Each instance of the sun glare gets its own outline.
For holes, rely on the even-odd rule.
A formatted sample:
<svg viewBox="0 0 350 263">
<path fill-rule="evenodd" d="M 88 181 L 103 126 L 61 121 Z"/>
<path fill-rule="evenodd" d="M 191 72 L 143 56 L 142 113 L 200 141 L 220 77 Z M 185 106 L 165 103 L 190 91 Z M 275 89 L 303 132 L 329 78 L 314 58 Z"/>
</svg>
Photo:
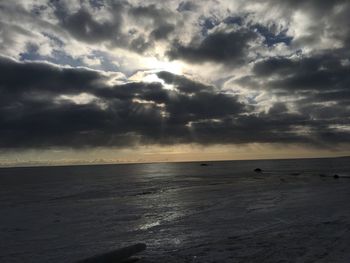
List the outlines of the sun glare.
<svg viewBox="0 0 350 263">
<path fill-rule="evenodd" d="M 175 74 L 183 74 L 183 63 L 182 63 L 178 61 L 161 61 L 153 57 L 146 61 L 146 67 L 152 70 L 159 71 L 166 71 Z"/>
<path fill-rule="evenodd" d="M 173 90 L 175 89 L 173 85 L 171 84 L 167 84 L 163 79 L 159 78 L 157 74 L 155 73 L 151 73 L 144 76 L 143 76 L 141 80 L 144 82 L 152 83 L 153 82 L 157 82 L 161 83 L 164 89 Z"/>
</svg>

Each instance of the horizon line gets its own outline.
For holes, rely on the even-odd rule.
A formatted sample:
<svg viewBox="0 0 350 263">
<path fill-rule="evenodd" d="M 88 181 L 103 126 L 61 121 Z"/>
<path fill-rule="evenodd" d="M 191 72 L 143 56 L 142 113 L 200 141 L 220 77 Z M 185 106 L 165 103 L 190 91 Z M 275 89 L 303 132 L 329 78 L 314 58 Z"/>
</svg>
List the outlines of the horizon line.
<svg viewBox="0 0 350 263">
<path fill-rule="evenodd" d="M 273 161 L 292 160 L 315 159 L 329 159 L 346 158 L 350 158 L 350 155 L 342 155 L 340 156 L 332 156 L 310 157 L 304 157 L 282 158 L 267 158 L 245 159 L 232 159 L 210 160 L 199 160 L 185 161 L 187 160 L 181 161 L 149 161 L 133 162 L 135 161 L 127 162 L 118 162 L 112 163 L 114 162 L 96 163 L 90 162 L 83 163 L 85 162 L 79 162 L 68 164 L 46 164 L 42 163 L 34 164 L 35 162 L 31 165 L 30 164 L 16 165 L 0 165 L 0 169 L 24 168 L 34 168 L 57 167 L 62 167 L 83 166 L 87 166 L 122 165 L 150 164 L 178 163 L 204 163 L 211 162 L 209 163 L 220 162 L 227 162 L 250 161 L 266 161 L 270 160 Z"/>
</svg>

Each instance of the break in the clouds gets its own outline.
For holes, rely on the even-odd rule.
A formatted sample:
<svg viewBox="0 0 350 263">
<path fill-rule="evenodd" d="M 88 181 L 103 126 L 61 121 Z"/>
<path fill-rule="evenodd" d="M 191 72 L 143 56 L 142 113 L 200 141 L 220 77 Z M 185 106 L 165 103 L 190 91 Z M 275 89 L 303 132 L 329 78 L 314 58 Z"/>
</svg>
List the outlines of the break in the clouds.
<svg viewBox="0 0 350 263">
<path fill-rule="evenodd" d="M 64 147 L 123 147 L 133 145 L 172 145 L 187 143 L 202 144 L 290 143 L 327 147 L 350 143 L 350 51 L 350 33 L 348 21 L 350 3 L 344 0 L 332 1 L 313 0 L 307 1 L 240 1 L 209 0 L 203 1 L 113 1 L 105 0 L 65 1 L 34 0 L 30 1 L 1 1 L 0 7 L 0 149 Z"/>
</svg>

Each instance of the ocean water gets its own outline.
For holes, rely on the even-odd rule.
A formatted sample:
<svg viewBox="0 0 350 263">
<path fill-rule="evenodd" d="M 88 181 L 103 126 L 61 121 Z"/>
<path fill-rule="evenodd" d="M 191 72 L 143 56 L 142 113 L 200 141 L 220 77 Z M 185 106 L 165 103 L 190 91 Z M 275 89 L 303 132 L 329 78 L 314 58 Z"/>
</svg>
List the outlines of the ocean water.
<svg viewBox="0 0 350 263">
<path fill-rule="evenodd" d="M 201 166 L 198 162 L 55 167 L 8 168 L 0 169 L 0 262 L 70 262 L 128 245 L 140 242 L 147 243 L 147 248 L 140 262 L 350 262 L 350 252 L 348 248 L 350 241 L 350 158 L 331 158 L 326 159 L 271 160 L 208 162 L 208 166 Z M 263 173 L 256 173 L 252 170 L 258 167 L 263 169 Z M 333 174 L 339 174 L 339 178 L 334 178 Z"/>
</svg>

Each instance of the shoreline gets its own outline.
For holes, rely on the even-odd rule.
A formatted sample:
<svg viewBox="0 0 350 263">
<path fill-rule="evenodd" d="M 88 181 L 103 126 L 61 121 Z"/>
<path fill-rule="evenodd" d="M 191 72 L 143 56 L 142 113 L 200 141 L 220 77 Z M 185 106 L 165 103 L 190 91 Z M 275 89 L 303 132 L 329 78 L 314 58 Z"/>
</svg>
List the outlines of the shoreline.
<svg viewBox="0 0 350 263">
<path fill-rule="evenodd" d="M 128 165 L 163 164 L 173 164 L 202 163 L 213 163 L 236 162 L 242 162 L 265 161 L 279 161 L 308 160 L 331 159 L 337 159 L 350 158 L 350 154 L 349 156 L 314 157 L 289 158 L 275 159 L 253 159 L 231 160 L 211 160 L 189 161 L 178 161 L 170 162 L 172 161 L 146 162 L 131 162 L 109 163 L 93 163 L 59 164 L 46 165 L 40 164 L 26 165 L 28 164 L 16 166 L 1 166 L 0 164 L 0 169 L 5 169 L 28 168 L 34 168 L 65 167 L 71 167 L 100 166 L 107 166 L 124 165 Z"/>
</svg>

